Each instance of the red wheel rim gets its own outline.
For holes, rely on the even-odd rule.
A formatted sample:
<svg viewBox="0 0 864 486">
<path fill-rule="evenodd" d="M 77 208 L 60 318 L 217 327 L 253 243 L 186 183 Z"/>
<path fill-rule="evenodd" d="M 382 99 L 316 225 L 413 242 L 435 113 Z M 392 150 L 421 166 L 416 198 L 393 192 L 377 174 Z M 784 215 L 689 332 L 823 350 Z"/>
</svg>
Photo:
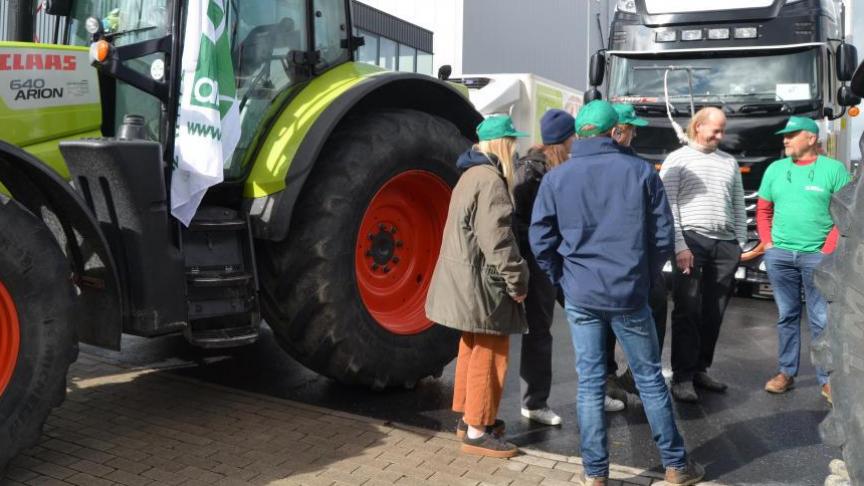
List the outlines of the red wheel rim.
<svg viewBox="0 0 864 486">
<path fill-rule="evenodd" d="M 355 258 L 355 273 L 360 295 L 365 307 L 380 326 L 393 333 L 401 335 L 418 334 L 433 325 L 425 315 L 425 301 L 431 277 L 438 257 L 451 194 L 450 186 L 442 179 L 429 171 L 412 170 L 401 173 L 387 181 L 375 195 L 365 212 L 358 233 Z"/>
<path fill-rule="evenodd" d="M 19 324 L 17 312 L 11 296 L 1 281 L 0 283 L 0 396 L 2 396 L 11 379 L 17 360 L 20 345 Z"/>
</svg>

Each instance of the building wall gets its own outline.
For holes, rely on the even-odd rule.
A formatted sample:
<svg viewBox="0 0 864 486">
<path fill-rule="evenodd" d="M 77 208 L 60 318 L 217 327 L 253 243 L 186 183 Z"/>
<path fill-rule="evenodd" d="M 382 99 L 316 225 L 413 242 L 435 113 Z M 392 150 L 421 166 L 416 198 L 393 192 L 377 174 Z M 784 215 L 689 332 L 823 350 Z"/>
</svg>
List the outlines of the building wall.
<svg viewBox="0 0 864 486">
<path fill-rule="evenodd" d="M 534 0 L 530 3 L 522 0 L 471 0 L 464 3 L 463 71 L 473 73 L 528 72 L 583 90 L 587 84 L 587 66 L 590 55 L 601 44 L 595 15 L 601 12 L 601 21 L 604 26 L 604 35 L 608 35 L 609 16 L 609 0 Z"/>
</svg>

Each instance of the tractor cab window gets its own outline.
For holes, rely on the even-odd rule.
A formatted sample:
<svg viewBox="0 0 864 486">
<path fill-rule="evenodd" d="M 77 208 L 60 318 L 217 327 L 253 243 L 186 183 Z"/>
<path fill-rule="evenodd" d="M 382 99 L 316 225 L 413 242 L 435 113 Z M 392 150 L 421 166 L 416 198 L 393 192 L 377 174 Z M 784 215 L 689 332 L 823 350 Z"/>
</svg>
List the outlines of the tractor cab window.
<svg viewBox="0 0 864 486">
<path fill-rule="evenodd" d="M 317 68 L 322 70 L 348 60 L 349 56 L 347 45 L 348 32 L 345 5 L 344 0 L 314 0 L 314 8 L 315 50 L 319 52 L 320 57 Z"/>
<path fill-rule="evenodd" d="M 232 158 L 225 166 L 225 180 L 237 179 L 243 175 L 244 169 L 241 164 L 245 154 L 261 131 L 262 122 L 275 114 L 279 104 L 273 102 L 277 97 L 291 91 L 290 88 L 309 79 L 308 69 L 302 63 L 302 53 L 308 50 L 308 37 L 306 0 L 229 0 L 228 26 L 231 30 L 231 51 L 241 115 L 241 138 Z"/>
<path fill-rule="evenodd" d="M 92 38 L 85 28 L 86 19 L 92 17 L 99 19 L 105 32 L 111 34 L 115 45 L 122 46 L 162 37 L 168 33 L 167 26 L 171 25 L 172 6 L 168 0 L 86 0 L 75 2 L 70 17 L 70 44 L 89 47 Z M 123 83 L 118 83 L 116 95 L 115 127 L 119 127 L 124 114 L 136 114 L 144 116 L 147 136 L 154 141 L 159 139 L 159 130 L 162 113 L 159 101 L 147 94 Z M 148 76 L 163 75 L 164 58 L 163 54 L 152 54 L 147 56 L 129 61 L 125 65 Z"/>
</svg>

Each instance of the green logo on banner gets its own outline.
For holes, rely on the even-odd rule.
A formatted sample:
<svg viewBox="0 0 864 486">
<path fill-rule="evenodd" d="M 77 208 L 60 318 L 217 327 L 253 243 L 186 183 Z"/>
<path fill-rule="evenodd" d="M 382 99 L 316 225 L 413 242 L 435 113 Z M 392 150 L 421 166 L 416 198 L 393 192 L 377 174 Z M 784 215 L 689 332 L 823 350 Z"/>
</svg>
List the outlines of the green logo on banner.
<svg viewBox="0 0 864 486">
<path fill-rule="evenodd" d="M 199 54 L 192 90 L 192 104 L 196 106 L 217 109 L 222 120 L 236 101 L 236 89 L 233 77 L 233 70 L 230 52 L 228 32 L 225 23 L 226 17 L 223 9 L 215 0 L 209 0 L 207 10 L 207 16 L 214 27 L 213 31 L 217 38 L 211 38 L 206 31 L 201 34 Z"/>
</svg>

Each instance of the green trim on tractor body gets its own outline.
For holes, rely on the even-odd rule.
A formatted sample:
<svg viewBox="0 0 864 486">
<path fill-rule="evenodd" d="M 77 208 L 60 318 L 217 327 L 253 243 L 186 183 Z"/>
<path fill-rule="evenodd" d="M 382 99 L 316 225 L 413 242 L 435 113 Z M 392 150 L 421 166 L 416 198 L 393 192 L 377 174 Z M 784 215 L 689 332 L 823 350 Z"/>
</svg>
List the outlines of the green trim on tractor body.
<svg viewBox="0 0 864 486">
<path fill-rule="evenodd" d="M 101 136 L 100 128 L 102 112 L 99 102 L 99 88 L 96 70 L 89 65 L 87 48 L 81 47 L 13 42 L 0 42 L 0 124 L 3 140 L 19 147 L 35 156 L 43 163 L 49 166 L 65 180 L 69 180 L 69 171 L 59 151 L 59 141 Z"/>
<path fill-rule="evenodd" d="M 285 178 L 301 145 L 320 116 L 333 102 L 358 83 L 371 76 L 387 72 L 374 65 L 363 63 L 349 62 L 329 70 L 309 82 L 287 105 L 277 117 L 256 154 L 253 162 L 253 166 L 243 185 L 243 196 L 249 198 L 263 197 L 280 191 L 286 188 Z"/>
</svg>

